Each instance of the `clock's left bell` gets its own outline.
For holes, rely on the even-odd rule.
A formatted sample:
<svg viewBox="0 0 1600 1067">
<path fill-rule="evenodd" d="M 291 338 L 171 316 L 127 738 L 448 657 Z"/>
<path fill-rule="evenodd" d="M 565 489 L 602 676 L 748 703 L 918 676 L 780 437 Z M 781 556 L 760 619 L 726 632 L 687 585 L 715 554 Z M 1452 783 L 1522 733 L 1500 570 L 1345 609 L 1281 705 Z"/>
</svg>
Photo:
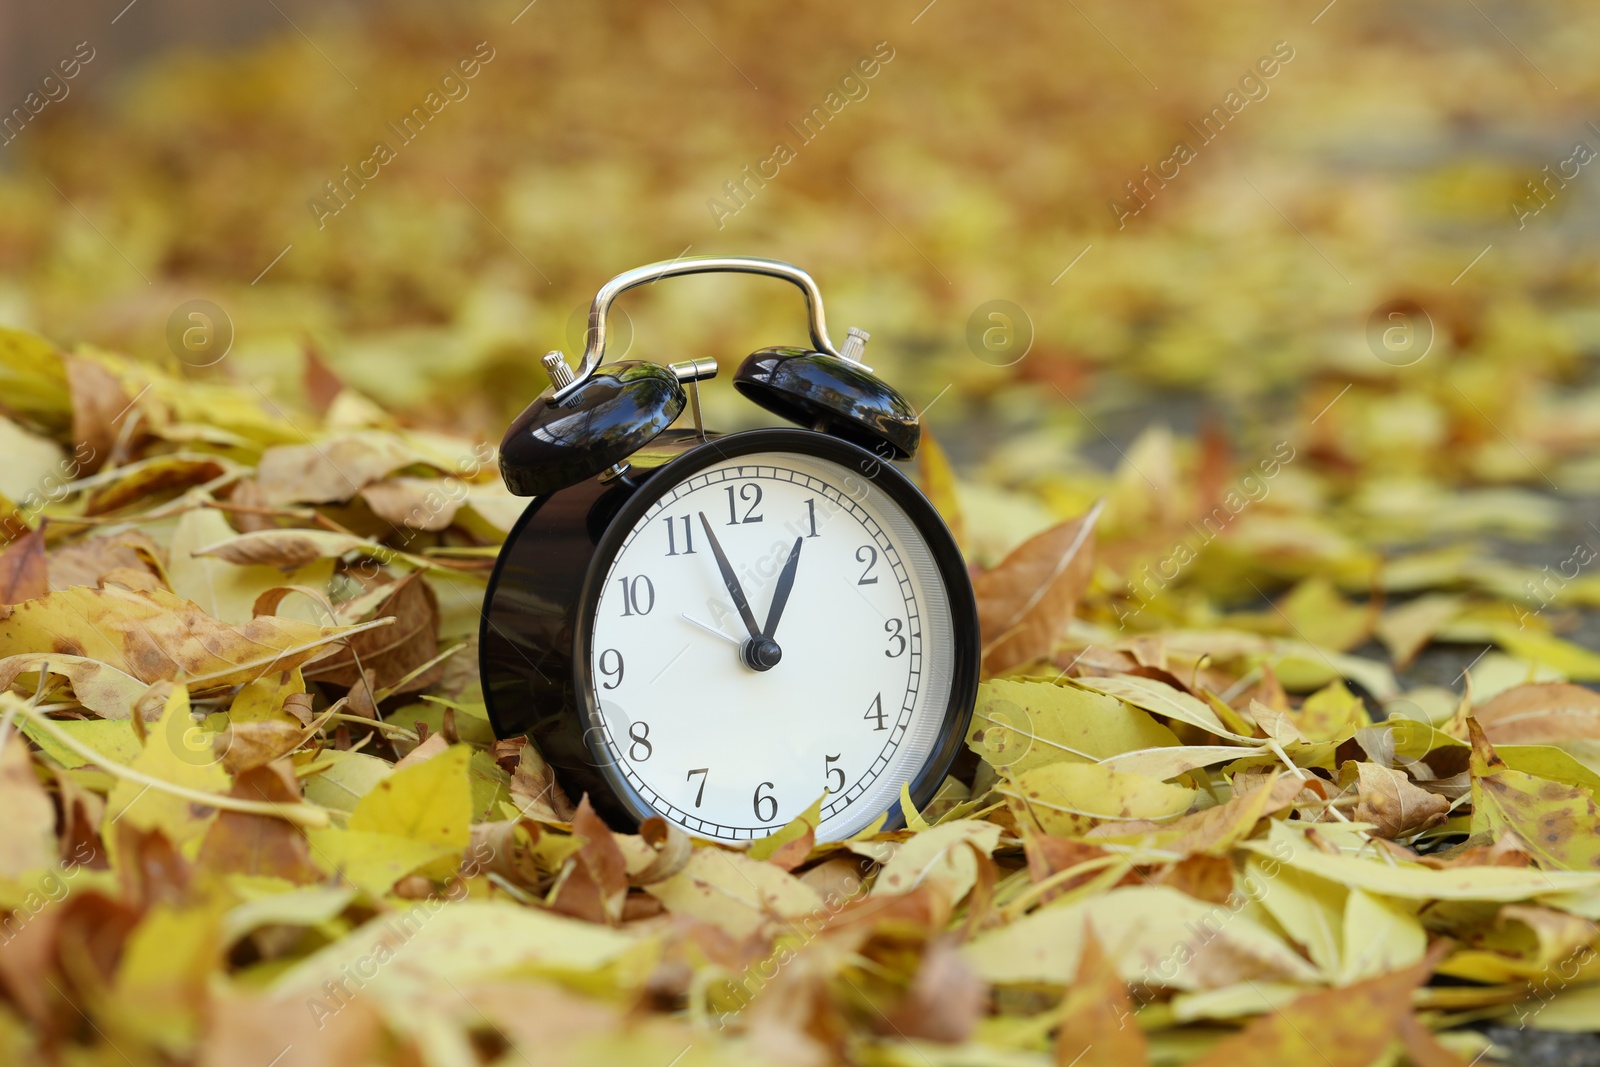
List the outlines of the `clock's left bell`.
<svg viewBox="0 0 1600 1067">
<path fill-rule="evenodd" d="M 500 469 L 506 485 L 516 495 L 539 496 L 574 485 L 620 465 L 672 424 L 687 404 L 681 372 L 649 362 L 629 360 L 610 363 L 578 382 L 559 351 L 543 356 L 543 363 L 550 376 L 553 387 L 528 406 L 511 424 L 500 446 Z"/>
</svg>

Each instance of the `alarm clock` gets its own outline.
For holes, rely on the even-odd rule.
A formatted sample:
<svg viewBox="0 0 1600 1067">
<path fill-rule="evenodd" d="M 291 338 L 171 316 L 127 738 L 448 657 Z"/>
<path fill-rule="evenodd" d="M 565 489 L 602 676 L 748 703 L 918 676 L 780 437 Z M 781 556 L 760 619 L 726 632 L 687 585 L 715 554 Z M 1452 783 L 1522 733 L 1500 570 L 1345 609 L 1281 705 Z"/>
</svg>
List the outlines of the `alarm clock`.
<svg viewBox="0 0 1600 1067">
<path fill-rule="evenodd" d="M 902 789 L 920 809 L 938 789 L 964 741 L 979 681 L 980 643 L 972 582 L 953 538 L 928 499 L 892 463 L 913 456 L 921 433 L 915 410 L 862 361 L 868 334 L 852 327 L 842 351 L 830 342 L 819 288 L 807 273 L 788 263 L 747 257 L 700 257 L 642 266 L 606 282 L 591 304 L 585 350 L 575 371 L 558 350 L 543 357 L 552 385 L 513 421 L 500 447 L 500 472 L 512 492 L 533 497 L 503 546 L 489 582 L 480 633 L 481 676 L 489 717 L 498 738 L 527 735 L 572 798 L 584 793 L 607 824 L 624 832 L 655 816 L 701 837 L 732 843 L 766 837 L 821 800 L 817 841 L 841 840 L 878 826 L 903 826 Z M 719 372 L 711 357 L 661 365 L 636 359 L 603 363 L 610 306 L 626 290 L 672 276 L 734 271 L 782 279 L 802 290 L 809 317 L 810 346 L 764 348 L 745 358 L 732 377 L 739 393 L 796 425 L 715 435 L 702 426 L 697 383 Z M 688 407 L 694 428 L 670 428 Z"/>
</svg>

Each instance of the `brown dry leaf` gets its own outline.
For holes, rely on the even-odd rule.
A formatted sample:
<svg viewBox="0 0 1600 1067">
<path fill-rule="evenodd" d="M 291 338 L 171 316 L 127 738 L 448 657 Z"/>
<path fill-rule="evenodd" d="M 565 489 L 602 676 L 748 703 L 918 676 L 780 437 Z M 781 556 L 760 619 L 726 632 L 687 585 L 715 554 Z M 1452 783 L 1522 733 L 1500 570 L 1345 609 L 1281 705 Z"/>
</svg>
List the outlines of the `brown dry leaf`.
<svg viewBox="0 0 1600 1067">
<path fill-rule="evenodd" d="M 1093 573 L 1093 530 L 1103 508 L 1103 501 L 1078 519 L 1056 525 L 1026 541 L 995 566 L 973 578 L 983 645 L 983 670 L 990 676 L 1047 656 L 1066 629 Z"/>
<path fill-rule="evenodd" d="M 310 1006 L 304 998 L 277 999 L 228 991 L 210 1000 L 207 1028 L 200 1045 L 198 1067 L 238 1067 L 242 1064 L 272 1061 L 272 1067 L 346 1067 L 373 1062 L 382 1036 L 382 1025 L 374 999 L 357 996 L 341 999 L 338 1010 L 316 1011 L 322 1001 L 313 1001 Z"/>
<path fill-rule="evenodd" d="M 322 872 L 313 864 L 306 836 L 286 821 L 270 816 L 221 811 L 206 833 L 199 852 L 197 866 L 217 872 L 279 878 L 299 884 L 313 884 L 323 880 Z M 269 766 L 254 766 L 239 773 L 228 795 L 241 799 L 287 804 L 301 803 L 300 785 L 288 760 Z"/>
<path fill-rule="evenodd" d="M 277 720 L 254 722 L 232 722 L 215 744 L 225 767 L 232 775 L 262 767 L 291 752 L 307 739 L 307 731 L 293 724 Z"/>
<path fill-rule="evenodd" d="M 258 467 L 257 480 L 264 498 L 271 505 L 302 503 L 342 503 L 355 497 L 362 489 L 398 470 L 419 462 L 419 457 L 390 435 L 373 432 L 336 437 L 316 444 L 275 446 L 264 451 Z"/>
<path fill-rule="evenodd" d="M 86 443 L 93 451 L 83 463 L 83 472 L 89 474 L 99 470 L 112 455 L 125 419 L 138 417 L 136 413 L 130 414 L 132 402 L 119 381 L 107 368 L 95 361 L 77 356 L 68 356 L 63 360 L 70 391 L 72 411 L 72 437 L 74 441 Z"/>
<path fill-rule="evenodd" d="M 923 1039 L 953 1044 L 967 1040 L 983 1014 L 986 988 L 958 953 L 952 939 L 938 936 L 928 943 L 907 994 L 887 1017 L 898 1036 L 910 1039 Z"/>
<path fill-rule="evenodd" d="M 1354 764 L 1358 802 L 1353 814 L 1357 821 L 1373 824 L 1378 835 L 1390 839 L 1411 835 L 1443 823 L 1448 817 L 1450 801 L 1443 796 L 1423 789 L 1414 784 L 1405 773 L 1368 762 L 1358 762 Z"/>
<path fill-rule="evenodd" d="M 189 452 L 159 456 L 117 469 L 115 480 L 91 492 L 85 504 L 85 513 L 90 516 L 104 515 L 145 502 L 152 494 L 203 484 L 221 476 L 227 469 L 216 457 Z"/>
<path fill-rule="evenodd" d="M 592 922 L 620 923 L 624 904 L 629 889 L 626 861 L 610 830 L 589 805 L 588 798 L 584 795 L 572 820 L 573 834 L 586 840 L 570 862 L 564 879 L 551 906 L 556 911 Z"/>
<path fill-rule="evenodd" d="M 57 855 L 54 804 L 34 773 L 33 760 L 25 739 L 12 726 L 0 739 L 0 812 L 4 813 L 0 821 L 0 877 L 19 878 L 48 870 L 54 865 Z"/>
<path fill-rule="evenodd" d="M 44 523 L 38 528 L 13 541 L 0 555 L 0 605 L 13 605 L 44 596 L 50 588 L 44 538 Z"/>
<path fill-rule="evenodd" d="M 1277 1067 L 1318 1064 L 1328 1067 L 1370 1067 L 1385 1052 L 1411 1014 L 1411 994 L 1430 974 L 1447 946 L 1440 945 L 1419 964 L 1344 987 L 1310 993 L 1256 1019 L 1240 1033 L 1216 1044 L 1207 1054 L 1194 1061 L 1193 1067 Z"/>
<path fill-rule="evenodd" d="M 193 603 L 163 591 L 134 591 L 113 587 L 94 589 L 78 587 L 56 592 L 13 608 L 0 630 L 0 657 L 45 650 L 95 659 L 146 683 L 184 678 L 194 690 L 214 690 L 248 682 L 270 670 L 281 671 L 301 665 L 337 638 L 344 630 L 262 615 L 239 627 L 214 620 Z"/>
<path fill-rule="evenodd" d="M 78 586 L 98 587 L 107 580 L 129 587 L 146 590 L 160 588 L 165 584 L 161 568 L 162 551 L 148 536 L 136 530 L 127 530 L 112 535 L 91 538 L 51 550 L 48 554 L 49 585 L 52 591 Z"/>
<path fill-rule="evenodd" d="M 321 559 L 336 559 L 350 552 L 362 552 L 379 557 L 387 553 L 374 542 L 351 535 L 319 530 L 275 528 L 230 536 L 223 541 L 196 546 L 191 553 L 196 557 L 211 557 L 239 566 L 268 566 L 284 571 L 293 571 Z"/>
<path fill-rule="evenodd" d="M 361 491 L 361 497 L 378 517 L 397 527 L 433 532 L 444 530 L 452 524 L 461 506 L 467 502 L 466 494 L 458 482 L 456 493 L 446 492 L 444 480 L 404 477 L 386 479 L 367 486 Z"/>
<path fill-rule="evenodd" d="M 363 669 L 374 690 L 394 689 L 398 693 L 412 692 L 434 684 L 443 670 L 437 663 L 407 680 L 407 676 L 438 656 L 438 599 L 419 570 L 384 588 L 383 598 L 369 614 L 371 618 L 394 618 L 394 625 L 354 636 L 343 646 L 307 664 L 303 675 L 308 679 L 348 687 L 358 684 Z"/>
<path fill-rule="evenodd" d="M 1474 710 L 1473 714 L 1489 740 L 1497 744 L 1543 744 L 1582 739 L 1600 739 L 1600 693 L 1582 686 L 1561 682 L 1522 684 L 1501 692 Z"/>
<path fill-rule="evenodd" d="M 1055 1062 L 1060 1067 L 1140 1067 L 1148 1062 L 1148 1042 L 1134 1018 L 1134 1010 L 1125 985 L 1105 953 L 1091 926 L 1085 919 L 1082 950 L 1079 959 L 1076 979 L 1063 999 L 1061 1007 L 1061 1023 L 1054 1046 Z"/>
<path fill-rule="evenodd" d="M 567 795 L 556 780 L 552 769 L 533 745 L 529 742 L 521 747 L 518 757 L 518 762 L 509 786 L 509 791 L 521 814 L 560 822 L 572 820 L 575 809 Z"/>
<path fill-rule="evenodd" d="M 1477 1061 L 1470 1062 L 1442 1045 L 1430 1030 L 1419 1021 L 1415 1014 L 1408 1013 L 1401 1021 L 1399 1032 L 1411 1067 L 1473 1067 Z"/>
</svg>

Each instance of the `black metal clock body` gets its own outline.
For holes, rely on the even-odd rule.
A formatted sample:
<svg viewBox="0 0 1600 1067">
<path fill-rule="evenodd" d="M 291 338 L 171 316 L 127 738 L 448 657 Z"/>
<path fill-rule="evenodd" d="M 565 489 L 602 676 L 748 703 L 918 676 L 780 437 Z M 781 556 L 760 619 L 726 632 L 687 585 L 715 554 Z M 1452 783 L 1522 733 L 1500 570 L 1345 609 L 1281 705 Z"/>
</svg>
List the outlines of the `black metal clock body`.
<svg viewBox="0 0 1600 1067">
<path fill-rule="evenodd" d="M 599 476 L 535 499 L 509 535 L 489 583 L 481 629 L 483 688 L 490 718 L 497 736 L 528 735 L 571 795 L 587 794 L 596 810 L 615 828 L 630 829 L 652 814 L 664 814 L 695 832 L 736 840 L 761 834 L 747 827 L 719 832 L 697 826 L 694 809 L 645 795 L 616 755 L 618 743 L 602 705 L 604 678 L 597 683 L 593 642 L 597 611 L 617 553 L 638 523 L 663 496 L 708 468 L 747 456 L 791 455 L 821 460 L 846 469 L 904 514 L 931 558 L 949 616 L 949 641 L 938 662 L 926 656 L 923 671 L 948 675 L 941 707 L 921 711 L 937 715 L 935 740 L 907 782 L 914 803 L 922 807 L 936 791 L 961 748 L 971 715 L 978 681 L 980 653 L 975 604 L 965 564 L 945 524 L 919 490 L 890 463 L 860 447 L 826 434 L 801 429 L 766 429 L 704 439 L 692 433 L 669 432 L 633 458 L 629 475 L 602 480 Z M 771 748 L 746 753 L 750 766 L 785 758 L 776 740 Z M 804 808 L 831 783 L 818 773 L 816 794 L 785 806 Z M 892 827 L 904 818 L 897 802 L 885 806 Z M 839 693 L 854 715 L 864 695 Z M 682 675 L 661 683 L 694 688 L 695 678 Z M 827 663 L 791 664 L 794 670 L 827 670 Z M 778 810 L 756 798 L 754 817 Z M 782 663 L 763 681 L 782 685 Z M 768 833 L 783 820 L 766 821 Z M 837 596 L 851 595 L 840 582 Z"/>
<path fill-rule="evenodd" d="M 904 789 L 920 808 L 934 795 L 964 742 L 979 679 L 980 646 L 973 590 L 957 546 L 935 509 L 891 462 L 912 457 L 920 439 L 919 419 L 908 403 L 861 360 L 868 334 L 855 328 L 839 350 L 828 337 L 820 293 L 810 275 L 788 263 L 743 257 L 703 257 L 647 265 L 617 276 L 600 289 L 591 308 L 585 350 L 576 372 L 559 351 L 543 357 L 552 385 L 512 423 L 499 449 L 502 475 L 511 491 L 534 498 L 509 535 L 490 579 L 481 628 L 481 673 L 489 717 L 498 737 L 528 736 L 570 796 L 585 794 L 610 825 L 626 830 L 655 815 L 703 836 L 732 842 L 766 836 L 820 799 L 819 840 L 847 838 L 886 818 L 899 826 Z M 661 365 L 637 359 L 604 364 L 607 315 L 613 299 L 629 289 L 681 275 L 722 272 L 788 280 L 805 295 L 812 347 L 769 347 L 747 357 L 732 378 L 747 399 L 805 428 L 755 430 L 720 437 L 703 433 L 696 383 L 718 373 L 712 358 Z M 667 429 L 691 404 L 696 433 Z"/>
</svg>

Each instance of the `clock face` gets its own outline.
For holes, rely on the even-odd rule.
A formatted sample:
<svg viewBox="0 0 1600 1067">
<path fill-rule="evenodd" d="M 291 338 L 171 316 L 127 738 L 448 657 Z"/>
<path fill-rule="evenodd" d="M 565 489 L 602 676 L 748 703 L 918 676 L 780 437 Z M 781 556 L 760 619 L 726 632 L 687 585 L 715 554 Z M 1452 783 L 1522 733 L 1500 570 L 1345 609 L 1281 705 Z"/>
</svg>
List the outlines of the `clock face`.
<svg viewBox="0 0 1600 1067">
<path fill-rule="evenodd" d="M 605 576 L 589 634 L 588 663 L 596 720 L 587 738 L 618 794 L 701 837 L 744 841 L 768 835 L 823 798 L 818 840 L 838 840 L 863 830 L 894 803 L 939 747 L 949 706 L 956 649 L 950 605 L 934 554 L 913 522 L 883 488 L 858 471 L 826 459 L 790 452 L 759 452 L 715 462 L 674 485 L 657 498 L 627 533 Z"/>
</svg>

